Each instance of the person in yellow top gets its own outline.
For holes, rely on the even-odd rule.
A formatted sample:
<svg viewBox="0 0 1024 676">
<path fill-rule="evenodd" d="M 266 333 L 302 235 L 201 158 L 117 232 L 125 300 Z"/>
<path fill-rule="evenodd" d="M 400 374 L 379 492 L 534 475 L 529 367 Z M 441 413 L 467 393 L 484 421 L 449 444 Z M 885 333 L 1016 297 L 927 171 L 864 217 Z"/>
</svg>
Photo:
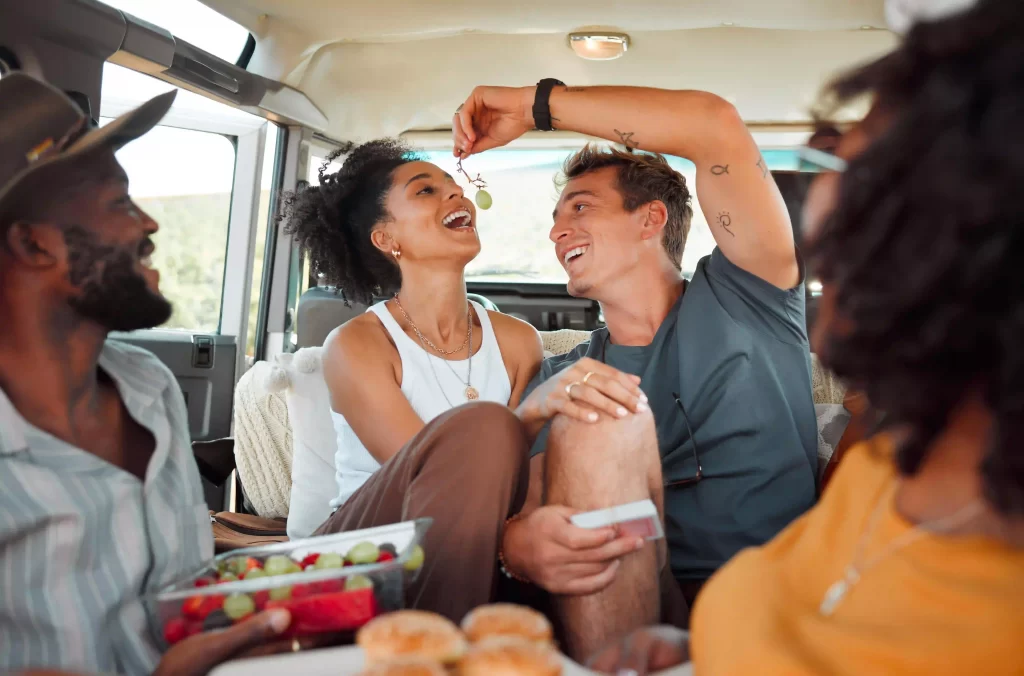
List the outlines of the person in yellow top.
<svg viewBox="0 0 1024 676">
<path fill-rule="evenodd" d="M 690 635 L 664 627 L 642 630 L 598 655 L 590 665 L 600 671 L 643 674 L 689 659 L 697 676 L 725 674 L 1024 674 L 1024 192 L 1024 16 L 1018 0 L 981 0 L 964 13 L 916 25 L 896 51 L 838 80 L 829 91 L 834 106 L 871 94 L 874 102 L 867 117 L 843 136 L 829 170 L 817 178 L 804 205 L 811 266 L 825 284 L 812 342 L 821 360 L 883 413 L 879 435 L 849 450 L 818 504 L 764 546 L 743 550 L 710 579 L 693 606 Z"/>
</svg>

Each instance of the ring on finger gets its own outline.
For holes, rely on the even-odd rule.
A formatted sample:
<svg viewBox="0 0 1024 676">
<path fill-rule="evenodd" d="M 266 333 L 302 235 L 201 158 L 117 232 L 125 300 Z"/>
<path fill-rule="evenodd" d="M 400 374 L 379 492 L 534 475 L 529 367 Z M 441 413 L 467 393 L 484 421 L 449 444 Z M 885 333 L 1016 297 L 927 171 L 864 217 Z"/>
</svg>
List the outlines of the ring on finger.
<svg viewBox="0 0 1024 676">
<path fill-rule="evenodd" d="M 573 398 L 572 393 L 572 389 L 577 386 L 581 386 L 583 383 L 580 381 L 575 381 L 566 386 L 565 391 L 567 396 L 571 401 Z"/>
<path fill-rule="evenodd" d="M 586 385 L 591 377 L 595 375 L 595 371 L 589 371 L 583 378 L 581 382 L 582 384 Z"/>
</svg>

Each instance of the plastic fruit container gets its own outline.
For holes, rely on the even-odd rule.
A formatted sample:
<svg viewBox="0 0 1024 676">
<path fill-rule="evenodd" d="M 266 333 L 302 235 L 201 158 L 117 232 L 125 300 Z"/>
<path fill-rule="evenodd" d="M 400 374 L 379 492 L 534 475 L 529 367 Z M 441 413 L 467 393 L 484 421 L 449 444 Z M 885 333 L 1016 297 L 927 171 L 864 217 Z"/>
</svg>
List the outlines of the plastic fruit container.
<svg viewBox="0 0 1024 676">
<path fill-rule="evenodd" d="M 416 578 L 424 560 L 422 541 L 433 519 L 425 518 L 398 524 L 236 550 L 219 555 L 193 574 L 165 587 L 147 599 L 160 622 L 165 643 L 172 644 L 197 633 L 223 628 L 268 608 L 285 607 L 292 613 L 292 623 L 286 637 L 304 636 L 327 632 L 354 631 L 378 615 L 403 608 L 405 587 Z"/>
</svg>

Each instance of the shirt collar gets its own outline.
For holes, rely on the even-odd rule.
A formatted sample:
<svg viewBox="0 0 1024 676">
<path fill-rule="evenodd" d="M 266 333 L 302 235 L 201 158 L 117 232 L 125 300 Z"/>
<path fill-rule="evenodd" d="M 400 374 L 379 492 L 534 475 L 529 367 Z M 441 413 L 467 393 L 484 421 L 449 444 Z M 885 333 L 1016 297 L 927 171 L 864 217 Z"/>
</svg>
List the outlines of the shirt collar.
<svg viewBox="0 0 1024 676">
<path fill-rule="evenodd" d="M 108 340 L 104 344 L 97 363 L 113 379 L 128 411 L 150 405 L 162 395 L 168 384 L 161 374 L 152 374 L 154 357 L 145 352 L 126 347 Z M 28 450 L 27 433 L 28 425 L 0 387 L 0 456 L 13 455 Z"/>
</svg>

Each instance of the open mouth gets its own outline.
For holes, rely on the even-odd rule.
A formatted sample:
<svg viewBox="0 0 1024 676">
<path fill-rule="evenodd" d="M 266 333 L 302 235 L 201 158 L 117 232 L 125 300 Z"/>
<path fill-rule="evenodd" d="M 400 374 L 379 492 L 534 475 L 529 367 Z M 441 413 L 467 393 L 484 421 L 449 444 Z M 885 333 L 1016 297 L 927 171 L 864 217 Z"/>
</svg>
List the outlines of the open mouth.
<svg viewBox="0 0 1024 676">
<path fill-rule="evenodd" d="M 569 266 L 574 261 L 578 259 L 588 251 L 589 246 L 581 246 L 572 249 L 566 252 L 563 257 L 563 262 L 565 266 Z"/>
<path fill-rule="evenodd" d="M 153 266 L 152 255 L 155 249 L 155 246 L 151 240 L 147 239 L 140 244 L 138 252 L 139 262 L 142 267 L 152 270 Z"/>
<path fill-rule="evenodd" d="M 448 215 L 442 220 L 442 224 L 447 228 L 453 230 L 469 230 L 473 229 L 472 217 L 468 210 L 458 210 Z"/>
</svg>

